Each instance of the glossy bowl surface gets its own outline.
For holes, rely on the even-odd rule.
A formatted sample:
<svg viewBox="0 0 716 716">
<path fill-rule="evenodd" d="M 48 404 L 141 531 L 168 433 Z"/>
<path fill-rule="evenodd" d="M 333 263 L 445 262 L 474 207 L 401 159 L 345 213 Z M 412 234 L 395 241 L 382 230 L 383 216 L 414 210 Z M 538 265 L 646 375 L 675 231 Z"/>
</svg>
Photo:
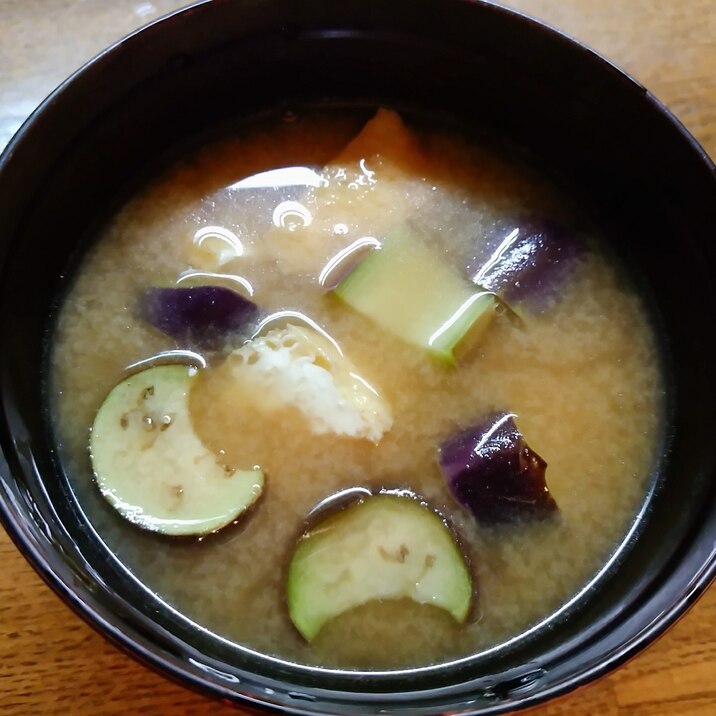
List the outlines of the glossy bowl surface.
<svg viewBox="0 0 716 716">
<path fill-rule="evenodd" d="M 217 698 L 294 713 L 502 713 L 560 695 L 614 668 L 651 641 L 688 608 L 716 574 L 716 383 L 708 334 L 716 319 L 713 277 L 716 267 L 716 168 L 689 134 L 646 90 L 595 53 L 539 23 L 489 3 L 458 0 L 214 0 L 180 11 L 119 42 L 77 73 L 43 103 L 8 146 L 0 161 L 0 513 L 9 533 L 36 569 L 69 605 L 115 643 L 160 672 Z M 614 249 L 646 292 L 661 334 L 668 381 L 668 425 L 648 504 L 629 544 L 571 606 L 527 637 L 483 655 L 440 666 L 393 673 L 350 673 L 301 667 L 247 651 L 200 630 L 141 587 L 105 547 L 90 526 L 53 454 L 43 394 L 45 337 L 75 259 L 101 226 L 133 191 L 198 139 L 213 136 L 262 111 L 321 105 L 384 104 L 449 116 L 468 127 L 492 132 L 524 150 L 538 166 L 577 195 L 605 228 Z"/>
</svg>

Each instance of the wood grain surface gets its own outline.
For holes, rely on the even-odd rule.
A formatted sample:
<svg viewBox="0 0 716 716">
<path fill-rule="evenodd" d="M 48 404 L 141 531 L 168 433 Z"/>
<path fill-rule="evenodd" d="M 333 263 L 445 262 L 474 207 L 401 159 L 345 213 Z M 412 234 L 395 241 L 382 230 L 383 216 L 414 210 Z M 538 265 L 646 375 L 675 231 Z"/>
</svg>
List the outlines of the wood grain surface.
<svg viewBox="0 0 716 716">
<path fill-rule="evenodd" d="M 110 645 L 72 613 L 38 578 L 3 532 L 0 536 L 0 714 L 18 716 L 49 714 L 111 715 L 126 714 L 174 714 L 178 716 L 234 714 L 238 711 L 185 690 L 146 670 Z M 716 0 L 514 0 L 508 4 L 545 21 L 586 42 L 639 79 L 675 112 L 712 156 L 716 156 Z M 139 0 L 0 0 L 0 147 L 47 92 L 86 59 L 129 30 L 183 3 L 161 0 L 146 3 Z M 627 665 L 606 678 L 560 700 L 532 710 L 534 716 L 622 716 L 716 716 L 716 586 L 670 632 Z"/>
</svg>

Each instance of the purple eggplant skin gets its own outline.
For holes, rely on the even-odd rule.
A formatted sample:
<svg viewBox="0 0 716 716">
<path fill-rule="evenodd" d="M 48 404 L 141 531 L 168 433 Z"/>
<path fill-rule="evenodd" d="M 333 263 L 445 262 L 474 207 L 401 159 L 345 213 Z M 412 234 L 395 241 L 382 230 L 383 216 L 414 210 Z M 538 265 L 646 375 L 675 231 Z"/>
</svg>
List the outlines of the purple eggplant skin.
<svg viewBox="0 0 716 716">
<path fill-rule="evenodd" d="M 223 286 L 204 285 L 193 287 L 149 287 L 143 293 L 139 302 L 139 315 L 153 326 L 171 337 L 180 345 L 209 349 L 219 346 L 230 336 L 245 332 L 247 327 L 253 323 L 259 312 L 257 305 L 237 292 Z"/>
<path fill-rule="evenodd" d="M 556 301 L 565 282 L 574 271 L 585 251 L 585 246 L 572 231 L 556 221 L 544 218 L 530 216 L 519 219 L 514 225 L 506 227 L 486 239 L 468 265 L 471 280 L 482 288 L 493 292 L 511 308 L 530 314 L 543 314 Z"/>
<path fill-rule="evenodd" d="M 498 412 L 485 417 L 481 422 L 442 443 L 439 449 L 439 464 L 450 491 L 457 501 L 471 512 L 478 521 L 487 525 L 545 518 L 558 510 L 557 504 L 550 493 L 545 480 L 546 463 L 527 443 L 517 427 L 512 413 Z"/>
</svg>

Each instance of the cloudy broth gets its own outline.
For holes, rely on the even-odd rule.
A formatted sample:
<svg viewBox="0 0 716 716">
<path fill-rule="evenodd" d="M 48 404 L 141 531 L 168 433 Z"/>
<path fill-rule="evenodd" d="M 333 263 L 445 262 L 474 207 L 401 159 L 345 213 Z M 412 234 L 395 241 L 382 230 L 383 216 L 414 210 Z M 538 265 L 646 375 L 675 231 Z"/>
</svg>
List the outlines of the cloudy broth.
<svg viewBox="0 0 716 716">
<path fill-rule="evenodd" d="M 134 575 L 175 609 L 216 634 L 256 650 L 305 664 L 374 669 L 432 664 L 480 652 L 520 634 L 561 608 L 593 578 L 623 541 L 643 504 L 658 444 L 663 395 L 655 338 L 641 298 L 560 196 L 537 175 L 482 144 L 439 129 L 406 127 L 394 116 L 362 139 L 363 116 L 325 113 L 269 121 L 207 148 L 173 168 L 124 207 L 83 260 L 57 319 L 51 363 L 53 418 L 61 455 L 78 496 L 100 536 Z M 393 424 L 377 442 L 332 434 L 315 435 L 294 412 L 251 411 L 224 397 L 234 389 L 221 365 L 230 346 L 203 352 L 209 368 L 200 375 L 190 401 L 193 428 L 205 446 L 244 470 L 259 464 L 266 474 L 265 494 L 237 524 L 203 540 L 159 538 L 123 521 L 97 494 L 88 455 L 88 431 L 107 392 L 126 376 L 126 367 L 170 350 L 185 349 L 137 316 L 137 296 L 149 285 L 172 285 L 189 272 L 236 287 L 260 306 L 265 315 L 289 311 L 307 317 L 331 337 L 390 408 Z M 378 242 L 397 225 L 410 225 L 453 270 L 470 278 L 477 270 L 480 238 L 507 235 L 527 214 L 555 218 L 582 235 L 585 248 L 559 292 L 543 309 L 524 319 L 500 312 L 481 338 L 459 350 L 455 367 L 444 364 L 350 309 L 330 293 L 332 257 L 368 237 Z M 443 514 L 460 536 L 474 575 L 476 598 L 469 621 L 459 625 L 443 610 L 406 600 L 369 602 L 330 621 L 309 645 L 292 626 L 285 603 L 286 568 L 310 510 L 325 498 L 352 487 L 410 489 Z M 479 524 L 449 493 L 435 457 L 438 444 L 495 409 L 513 412 L 530 444 L 547 462 L 547 484 L 560 509 L 552 519 L 497 525 Z"/>
</svg>

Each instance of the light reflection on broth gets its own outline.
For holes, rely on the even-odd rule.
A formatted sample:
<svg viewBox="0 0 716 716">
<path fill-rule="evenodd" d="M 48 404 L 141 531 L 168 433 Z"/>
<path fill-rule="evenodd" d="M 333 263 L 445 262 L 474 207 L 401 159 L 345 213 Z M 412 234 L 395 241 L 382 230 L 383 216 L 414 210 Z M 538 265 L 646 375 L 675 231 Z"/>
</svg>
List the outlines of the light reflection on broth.
<svg viewBox="0 0 716 716">
<path fill-rule="evenodd" d="M 187 285 L 204 285 L 208 284 L 213 285 L 228 285 L 232 288 L 237 289 L 241 292 L 245 292 L 249 297 L 254 295 L 254 290 L 250 282 L 241 276 L 232 274 L 202 271 L 197 271 L 189 269 L 180 273 L 175 282 L 176 286 Z"/>
<path fill-rule="evenodd" d="M 137 577 L 181 613 L 222 636 L 262 652 L 303 663 L 372 669 L 431 664 L 476 653 L 516 636 L 557 610 L 597 573 L 629 529 L 643 501 L 659 435 L 662 391 L 654 338 L 641 301 L 561 197 L 538 176 L 483 146 L 438 129 L 407 129 L 393 114 L 361 131 L 364 116 L 327 112 L 267 123 L 207 149 L 166 174 L 123 209 L 85 259 L 58 318 L 52 362 L 53 412 L 62 456 L 79 497 L 102 538 Z M 471 264 L 479 237 L 509 237 L 525 214 L 547 216 L 588 235 L 588 249 L 549 309 L 516 322 L 497 314 L 479 342 L 460 346 L 455 369 L 440 363 L 327 293 L 397 226 L 411 225 L 455 275 L 485 277 L 487 269 Z M 174 358 L 202 366 L 189 402 L 193 427 L 203 444 L 226 464 L 264 470 L 267 488 L 249 518 L 198 544 L 160 540 L 125 523 L 97 496 L 87 457 L 87 431 L 108 391 L 130 371 Z M 415 492 L 443 514 L 459 532 L 471 562 L 478 594 L 476 617 L 461 626 L 443 610 L 404 600 L 367 603 L 330 621 L 309 646 L 293 628 L 285 607 L 286 567 L 307 517 L 316 506 L 343 492 L 387 489 Z M 236 287 L 262 310 L 242 344 L 292 324 L 316 331 L 353 365 L 352 379 L 363 381 L 390 409 L 392 424 L 377 442 L 338 434 L 313 434 L 304 414 L 293 405 L 281 406 L 232 379 L 226 352 L 179 345 L 137 317 L 136 298 L 147 286 L 194 285 L 203 281 Z M 493 527 L 478 524 L 451 496 L 436 462 L 436 448 L 443 441 L 495 409 L 517 415 L 530 444 L 548 463 L 547 482 L 560 508 L 559 518 Z M 407 286 L 418 305 L 423 286 Z"/>
</svg>

